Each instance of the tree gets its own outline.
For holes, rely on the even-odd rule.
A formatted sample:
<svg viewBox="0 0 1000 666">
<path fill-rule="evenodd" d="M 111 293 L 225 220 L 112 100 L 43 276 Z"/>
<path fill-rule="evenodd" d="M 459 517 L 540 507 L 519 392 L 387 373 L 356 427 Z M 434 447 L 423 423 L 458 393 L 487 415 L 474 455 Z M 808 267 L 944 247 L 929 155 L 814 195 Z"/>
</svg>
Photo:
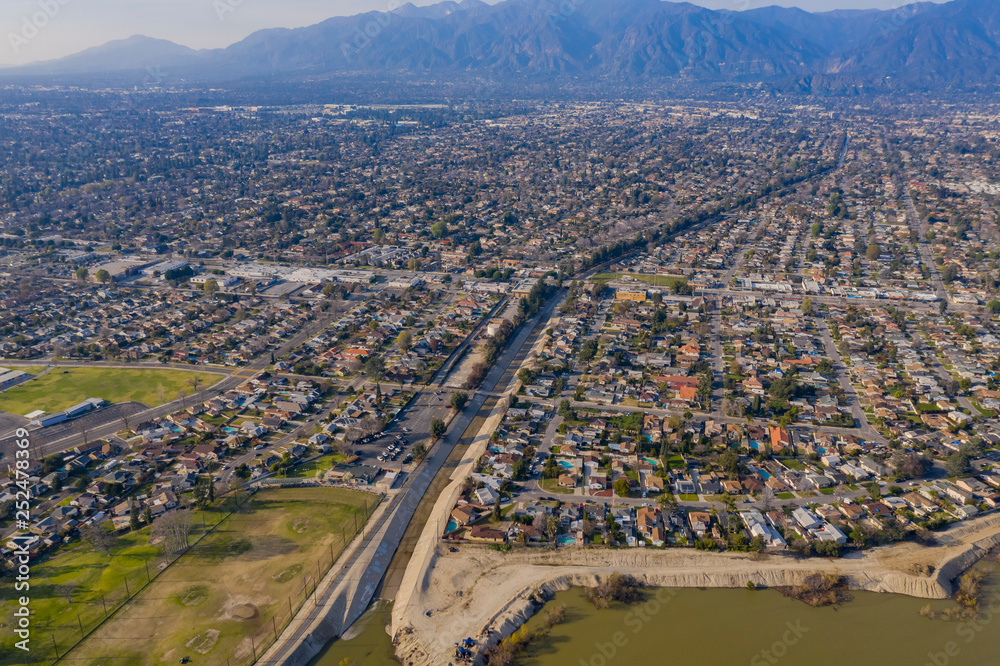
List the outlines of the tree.
<svg viewBox="0 0 1000 666">
<path fill-rule="evenodd" d="M 424 459 L 427 454 L 427 449 L 426 445 L 422 442 L 418 442 L 413 446 L 412 450 L 412 454 L 416 460 L 420 460 Z"/>
<path fill-rule="evenodd" d="M 152 521 L 152 514 L 150 506 L 146 505 L 143 509 L 142 514 L 142 518 L 143 522 L 147 525 L 151 525 Z"/>
<path fill-rule="evenodd" d="M 72 604 L 72 595 L 76 588 L 76 586 L 72 584 L 65 584 L 61 585 L 54 586 L 54 592 L 60 596 L 65 598 L 67 604 Z"/>
<path fill-rule="evenodd" d="M 433 419 L 431 423 L 430 430 L 430 434 L 435 438 L 440 438 L 446 433 L 447 427 L 443 420 L 439 419 Z"/>
<path fill-rule="evenodd" d="M 412 333 L 408 330 L 403 330 L 397 337 L 397 345 L 404 354 L 408 353 L 413 348 L 413 338 Z"/>
<path fill-rule="evenodd" d="M 381 431 L 383 427 L 381 420 L 373 416 L 367 416 L 360 421 L 359 426 L 362 433 L 366 436 L 371 436 Z"/>
<path fill-rule="evenodd" d="M 214 279 L 209 279 L 203 284 L 203 289 L 206 293 L 213 294 L 219 291 L 219 287 L 218 282 Z"/>
<path fill-rule="evenodd" d="M 519 381 L 524 385 L 530 385 L 534 383 L 537 378 L 537 374 L 532 369 L 528 368 L 521 368 L 518 372 L 517 376 Z"/>
<path fill-rule="evenodd" d="M 451 407 L 457 411 L 461 411 L 468 402 L 469 398 L 468 394 L 463 392 L 457 392 L 451 395 L 450 403 Z"/>
<path fill-rule="evenodd" d="M 877 243 L 872 243 L 867 246 L 866 252 L 866 258 L 870 261 L 874 261 L 878 260 L 881 255 L 881 249 Z"/>
<path fill-rule="evenodd" d="M 775 498 L 775 491 L 769 486 L 765 486 L 761 493 L 760 498 L 762 503 L 762 507 L 765 513 L 770 511 L 773 509 L 773 505 Z"/>
<path fill-rule="evenodd" d="M 107 284 L 110 280 L 111 277 L 109 272 L 104 269 L 99 269 L 95 276 L 97 280 L 103 284 Z"/>
<path fill-rule="evenodd" d="M 89 276 L 89 272 L 87 268 L 83 267 L 77 269 L 75 274 L 77 279 L 82 282 L 86 282 Z"/>
<path fill-rule="evenodd" d="M 432 225 L 430 230 L 433 237 L 439 239 L 444 237 L 448 235 L 449 231 L 447 223 L 445 221 L 441 220 Z"/>
<path fill-rule="evenodd" d="M 81 532 L 81 537 L 90 544 L 93 549 L 97 551 L 103 551 L 106 555 L 110 556 L 110 547 L 114 545 L 115 539 L 114 535 L 98 525 L 91 525 L 84 528 Z"/>
<path fill-rule="evenodd" d="M 657 499 L 658 504 L 660 505 L 661 509 L 668 509 L 672 510 L 677 508 L 678 504 L 676 496 L 668 490 L 661 494 Z"/>
<path fill-rule="evenodd" d="M 140 516 L 136 506 L 135 507 L 134 501 L 130 501 L 129 524 L 130 530 L 134 532 L 139 528 L 140 524 Z"/>
<path fill-rule="evenodd" d="M 739 458 L 736 452 L 731 449 L 727 449 L 718 457 L 718 463 L 727 474 L 734 476 L 737 474 L 739 466 Z"/>
<path fill-rule="evenodd" d="M 491 516 L 491 520 L 496 521 L 500 521 L 502 518 L 502 511 L 501 506 L 500 497 L 498 496 L 495 501 L 492 509 Z"/>
<path fill-rule="evenodd" d="M 950 284 L 958 277 L 959 270 L 956 264 L 950 263 L 944 267 L 941 272 L 941 278 L 943 282 Z"/>
<path fill-rule="evenodd" d="M 968 454 L 965 450 L 960 450 L 951 454 L 944 465 L 949 476 L 963 476 L 969 473 L 971 468 L 970 463 L 970 458 Z"/>
<path fill-rule="evenodd" d="M 551 541 L 555 538 L 559 530 L 559 521 L 553 516 L 548 516 L 546 520 L 545 531 L 548 540 Z"/>
<path fill-rule="evenodd" d="M 366 360 L 364 366 L 364 370 L 370 379 L 376 383 L 376 388 L 377 404 L 381 405 L 381 397 L 380 382 L 384 379 L 386 370 L 384 360 L 378 356 L 372 353 Z"/>
<path fill-rule="evenodd" d="M 631 491 L 631 484 L 627 477 L 619 477 L 613 484 L 614 491 L 618 497 L 628 497 Z"/>
<path fill-rule="evenodd" d="M 161 537 L 168 551 L 174 553 L 181 552 L 188 547 L 188 537 L 192 528 L 192 511 L 184 509 L 165 513 L 153 523 L 152 533 L 154 537 Z"/>
<path fill-rule="evenodd" d="M 807 297 L 803 301 L 801 305 L 801 311 L 803 315 L 807 316 L 811 316 L 814 314 L 813 303 L 812 299 Z"/>
</svg>

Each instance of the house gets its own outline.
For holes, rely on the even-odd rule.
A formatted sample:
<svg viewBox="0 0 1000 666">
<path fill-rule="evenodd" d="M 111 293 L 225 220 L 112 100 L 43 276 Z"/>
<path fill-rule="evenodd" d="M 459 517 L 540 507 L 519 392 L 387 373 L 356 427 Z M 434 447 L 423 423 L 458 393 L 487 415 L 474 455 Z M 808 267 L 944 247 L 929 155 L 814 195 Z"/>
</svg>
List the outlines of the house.
<svg viewBox="0 0 1000 666">
<path fill-rule="evenodd" d="M 755 377 L 750 377 L 742 382 L 743 388 L 744 391 L 754 395 L 765 396 L 764 385 Z"/>
<path fill-rule="evenodd" d="M 704 537 L 711 527 L 711 518 L 709 512 L 695 511 L 688 512 L 688 519 L 693 533 L 699 538 Z"/>
<path fill-rule="evenodd" d="M 507 531 L 493 529 L 483 525 L 476 525 L 472 527 L 468 540 L 473 541 L 491 543 L 502 543 L 506 541 Z"/>
<path fill-rule="evenodd" d="M 819 518 L 806 508 L 799 507 L 793 511 L 792 516 L 800 526 L 808 530 L 819 528 L 822 523 Z"/>
<path fill-rule="evenodd" d="M 492 506 L 499 497 L 498 493 L 492 488 L 488 486 L 483 486 L 485 487 L 475 489 L 473 493 L 481 505 L 486 506 Z"/>
<path fill-rule="evenodd" d="M 478 519 L 478 512 L 469 504 L 458 505 L 452 512 L 451 516 L 456 525 L 461 526 L 469 525 Z"/>
<path fill-rule="evenodd" d="M 575 488 L 577 484 L 577 478 L 575 474 L 561 474 L 558 479 L 558 486 L 562 488 Z"/>
</svg>

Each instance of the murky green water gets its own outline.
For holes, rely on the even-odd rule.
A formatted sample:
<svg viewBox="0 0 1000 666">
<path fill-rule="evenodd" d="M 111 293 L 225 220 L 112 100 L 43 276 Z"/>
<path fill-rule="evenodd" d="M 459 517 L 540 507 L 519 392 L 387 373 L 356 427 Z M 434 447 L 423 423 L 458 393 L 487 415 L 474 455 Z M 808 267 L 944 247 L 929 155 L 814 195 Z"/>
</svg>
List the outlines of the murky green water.
<svg viewBox="0 0 1000 666">
<path fill-rule="evenodd" d="M 392 642 L 384 627 L 391 623 L 391 604 L 383 602 L 375 602 L 348 632 L 347 637 L 336 640 L 329 644 L 320 655 L 310 662 L 311 666 L 339 666 L 346 658 L 351 666 L 399 666 L 399 662 L 394 659 Z"/>
<path fill-rule="evenodd" d="M 772 590 L 754 591 L 734 589 L 648 589 L 644 604 L 596 611 L 580 588 L 558 593 L 550 604 L 566 604 L 566 621 L 554 627 L 547 638 L 534 642 L 516 666 L 656 666 L 673 664 L 775 666 L 779 664 L 819 666 L 898 666 L 1000 666 L 1000 567 L 990 564 L 978 621 L 929 620 L 918 613 L 926 604 L 939 613 L 955 605 L 949 601 L 929 601 L 904 596 L 854 592 L 854 600 L 841 606 L 815 609 Z M 370 610 L 353 630 L 354 638 L 336 640 L 312 663 L 317 666 L 339 666 L 345 658 L 353 666 L 397 666 L 386 630 L 391 606 L 379 603 Z M 529 631 L 538 625 L 541 613 L 528 622 Z"/>
<path fill-rule="evenodd" d="M 582 589 L 559 592 L 551 603 L 566 603 L 566 621 L 552 629 L 548 637 L 533 643 L 518 662 L 518 666 L 584 666 L 688 664 L 842 666 L 846 664 L 869 665 L 1000 666 L 1000 574 L 994 564 L 985 585 L 980 620 L 973 622 L 930 620 L 917 613 L 928 601 L 904 596 L 854 592 L 854 600 L 837 608 L 812 608 L 772 590 L 755 591 L 724 589 L 664 589 L 648 592 L 645 604 L 596 611 L 586 600 Z M 946 601 L 930 603 L 938 612 L 954 605 Z M 528 630 L 538 625 L 539 614 L 528 623 Z"/>
</svg>

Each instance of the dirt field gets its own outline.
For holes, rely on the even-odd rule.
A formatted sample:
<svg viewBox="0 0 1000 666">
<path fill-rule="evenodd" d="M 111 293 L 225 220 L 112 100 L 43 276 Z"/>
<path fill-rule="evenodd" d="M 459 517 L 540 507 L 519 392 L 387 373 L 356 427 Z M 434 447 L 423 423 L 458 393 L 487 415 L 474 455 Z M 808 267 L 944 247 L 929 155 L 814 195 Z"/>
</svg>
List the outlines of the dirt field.
<svg viewBox="0 0 1000 666">
<path fill-rule="evenodd" d="M 743 587 L 748 580 L 765 587 L 795 584 L 812 572 L 828 572 L 847 576 L 854 588 L 929 598 L 941 598 L 945 595 L 937 579 L 927 573 L 939 570 L 973 543 L 990 542 L 992 548 L 1000 535 L 1000 519 L 996 516 L 986 516 L 956 525 L 939 533 L 937 545 L 929 547 L 907 542 L 859 553 L 840 559 L 812 558 L 800 559 L 779 555 L 766 555 L 758 560 L 740 553 L 708 553 L 687 549 L 590 549 L 568 548 L 551 551 L 539 549 L 518 550 L 505 555 L 480 546 L 463 546 L 454 554 L 439 543 L 416 592 L 404 607 L 397 599 L 393 628 L 400 642 L 396 655 L 415 666 L 439 664 L 453 652 L 454 641 L 465 636 L 477 636 L 484 627 L 513 629 L 527 617 L 528 599 L 533 591 L 548 587 L 561 590 L 573 585 L 593 585 L 596 577 L 616 571 L 632 574 L 650 585 L 668 587 Z"/>
<path fill-rule="evenodd" d="M 379 497 L 366 493 L 333 488 L 266 489 L 255 496 L 252 513 L 234 514 L 191 549 L 68 656 L 73 663 L 139 664 L 176 664 L 184 656 L 193 664 L 248 664 L 267 647 L 315 585 L 318 574 L 324 574 L 347 540 L 360 528 Z"/>
</svg>

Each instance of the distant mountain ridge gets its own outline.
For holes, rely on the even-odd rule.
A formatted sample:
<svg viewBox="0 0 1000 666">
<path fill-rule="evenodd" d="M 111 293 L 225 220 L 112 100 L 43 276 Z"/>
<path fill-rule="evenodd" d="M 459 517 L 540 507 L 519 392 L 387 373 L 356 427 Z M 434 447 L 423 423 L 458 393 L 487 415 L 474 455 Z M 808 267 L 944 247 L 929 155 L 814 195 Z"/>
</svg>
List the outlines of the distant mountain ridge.
<svg viewBox="0 0 1000 666">
<path fill-rule="evenodd" d="M 303 28 L 261 30 L 226 48 L 196 51 L 162 40 L 140 37 L 113 42 L 63 59 L 9 70 L 3 73 L 39 75 L 91 74 L 153 67 L 164 68 L 187 80 L 218 80 L 275 75 L 291 77 L 373 72 L 404 75 L 523 77 L 541 80 L 572 76 L 574 80 L 647 83 L 665 80 L 764 82 L 792 81 L 802 86 L 833 79 L 873 84 L 895 79 L 922 87 L 995 84 L 1000 70 L 1000 1 L 956 0 L 945 4 L 917 3 L 890 11 L 866 10 L 817 13 L 774 6 L 740 12 L 710 10 L 696 5 L 655 0 L 509 0 L 490 6 L 478 0 L 448 1 L 420 8 L 408 3 L 389 12 L 369 12 L 347 17 L 337 17 Z"/>
</svg>

